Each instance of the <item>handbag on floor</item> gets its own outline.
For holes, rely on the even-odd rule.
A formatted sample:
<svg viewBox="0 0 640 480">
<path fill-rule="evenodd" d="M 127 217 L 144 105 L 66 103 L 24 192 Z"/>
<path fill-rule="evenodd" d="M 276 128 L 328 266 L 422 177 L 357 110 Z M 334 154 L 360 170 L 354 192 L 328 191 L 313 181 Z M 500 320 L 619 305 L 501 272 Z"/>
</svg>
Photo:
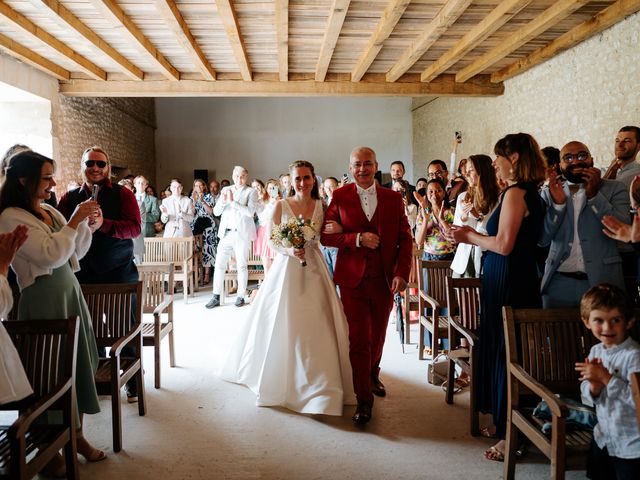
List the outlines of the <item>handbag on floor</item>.
<svg viewBox="0 0 640 480">
<path fill-rule="evenodd" d="M 428 366 L 427 373 L 427 379 L 430 384 L 438 386 L 443 384 L 447 380 L 448 370 L 448 356 L 444 353 L 439 353 Z"/>
</svg>

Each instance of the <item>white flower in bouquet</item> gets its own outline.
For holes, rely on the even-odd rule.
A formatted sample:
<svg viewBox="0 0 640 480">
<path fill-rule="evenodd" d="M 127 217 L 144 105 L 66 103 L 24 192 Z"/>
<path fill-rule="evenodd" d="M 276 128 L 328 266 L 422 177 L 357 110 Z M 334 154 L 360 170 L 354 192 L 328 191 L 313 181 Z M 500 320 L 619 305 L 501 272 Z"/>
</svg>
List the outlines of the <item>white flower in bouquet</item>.
<svg viewBox="0 0 640 480">
<path fill-rule="evenodd" d="M 312 241 L 315 237 L 317 233 L 315 229 L 314 228 L 314 224 L 312 223 L 308 225 L 305 225 L 302 229 L 303 235 L 306 242 Z"/>
</svg>

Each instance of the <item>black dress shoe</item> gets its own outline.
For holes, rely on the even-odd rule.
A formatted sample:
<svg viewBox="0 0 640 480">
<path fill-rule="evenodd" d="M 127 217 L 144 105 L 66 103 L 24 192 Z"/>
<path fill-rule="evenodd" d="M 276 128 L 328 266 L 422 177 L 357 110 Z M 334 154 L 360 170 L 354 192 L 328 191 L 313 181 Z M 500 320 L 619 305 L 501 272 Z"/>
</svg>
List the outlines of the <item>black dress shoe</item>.
<svg viewBox="0 0 640 480">
<path fill-rule="evenodd" d="M 245 305 L 245 301 L 243 297 L 239 296 L 238 296 L 235 302 L 235 306 L 237 307 L 241 307 Z"/>
<path fill-rule="evenodd" d="M 371 418 L 371 406 L 367 404 L 363 403 L 358 403 L 356 410 L 352 418 L 353 422 L 359 425 L 363 425 L 369 422 Z"/>
<path fill-rule="evenodd" d="M 208 310 L 209 309 L 216 307 L 220 305 L 220 296 L 215 294 L 214 294 L 211 299 L 205 306 Z"/>
<path fill-rule="evenodd" d="M 379 378 L 373 378 L 372 381 L 372 393 L 377 396 L 381 397 L 385 397 L 386 395 L 386 391 L 385 387 Z"/>
</svg>

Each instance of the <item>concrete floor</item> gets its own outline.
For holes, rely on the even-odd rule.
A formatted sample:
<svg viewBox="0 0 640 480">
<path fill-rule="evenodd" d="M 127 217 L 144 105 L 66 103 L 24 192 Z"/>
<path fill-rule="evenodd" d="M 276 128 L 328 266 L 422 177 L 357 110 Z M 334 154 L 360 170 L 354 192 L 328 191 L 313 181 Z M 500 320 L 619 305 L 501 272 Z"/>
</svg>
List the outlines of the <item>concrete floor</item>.
<svg viewBox="0 0 640 480">
<path fill-rule="evenodd" d="M 158 478 L 171 479 L 441 479 L 457 478 L 472 479 L 501 478 L 502 464 L 482 459 L 482 452 L 492 444 L 489 439 L 471 437 L 468 433 L 468 392 L 457 394 L 453 406 L 445 404 L 442 390 L 426 383 L 426 362 L 418 360 L 415 344 L 406 346 L 406 353 L 402 353 L 394 325 L 390 325 L 383 361 L 381 377 L 387 386 L 389 396 L 376 402 L 373 419 L 366 428 L 357 428 L 351 421 L 353 407 L 346 408 L 342 417 L 306 416 L 280 409 L 256 407 L 254 395 L 244 387 L 224 382 L 214 375 L 238 324 L 246 318 L 250 307 L 237 308 L 232 305 L 234 298 L 227 299 L 227 305 L 211 311 L 204 308 L 210 293 L 208 288 L 184 305 L 181 295 L 176 306 L 176 342 L 177 368 L 169 368 L 167 343 L 163 344 L 162 389 L 153 388 L 152 348 L 145 348 L 147 415 L 139 418 L 136 404 L 127 404 L 123 397 L 123 450 L 115 455 L 112 450 L 109 398 L 101 399 L 102 413 L 86 417 L 85 432 L 90 441 L 107 452 L 109 458 L 97 464 L 87 464 L 81 459 L 80 475 L 93 480 Z M 530 454 L 516 469 L 518 479 L 536 479 L 549 477 L 548 464 L 541 455 Z M 571 472 L 567 478 L 583 478 L 585 472 Z"/>
</svg>

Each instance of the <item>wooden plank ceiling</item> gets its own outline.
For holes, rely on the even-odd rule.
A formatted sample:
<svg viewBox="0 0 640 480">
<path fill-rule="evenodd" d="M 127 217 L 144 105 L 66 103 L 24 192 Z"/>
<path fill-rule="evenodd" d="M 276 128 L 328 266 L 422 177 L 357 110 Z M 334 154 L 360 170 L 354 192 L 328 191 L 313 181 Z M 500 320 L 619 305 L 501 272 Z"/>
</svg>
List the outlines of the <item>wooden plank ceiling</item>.
<svg viewBox="0 0 640 480">
<path fill-rule="evenodd" d="M 504 91 L 502 82 L 556 55 L 640 10 L 640 0 L 595 1 L 577 0 L 309 0 L 0 0 L 0 50 L 57 78 L 64 94 L 82 96 L 134 96 L 391 95 L 406 96 L 447 95 L 499 95 Z"/>
</svg>

